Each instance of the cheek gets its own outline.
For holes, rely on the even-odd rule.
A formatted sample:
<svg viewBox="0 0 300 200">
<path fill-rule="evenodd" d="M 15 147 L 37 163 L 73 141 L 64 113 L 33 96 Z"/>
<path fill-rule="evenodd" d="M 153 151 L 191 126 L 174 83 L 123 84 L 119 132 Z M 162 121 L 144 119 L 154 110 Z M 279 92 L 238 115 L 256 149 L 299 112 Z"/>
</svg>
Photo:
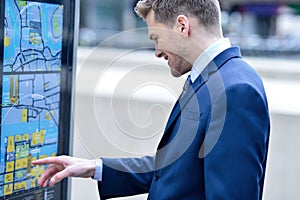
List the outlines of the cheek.
<svg viewBox="0 0 300 200">
<path fill-rule="evenodd" d="M 170 43 L 162 38 L 158 40 L 156 44 L 157 48 L 164 51 L 170 51 L 171 50 L 170 45 L 171 47 Z"/>
<path fill-rule="evenodd" d="M 173 40 L 175 39 L 171 37 L 173 36 L 169 36 L 172 38 L 161 39 L 158 43 L 158 48 L 167 52 L 170 54 L 179 55 L 180 52 L 177 50 L 180 50 L 181 47 L 179 43 L 177 42 L 179 41 Z"/>
<path fill-rule="evenodd" d="M 174 58 L 174 62 L 178 65 L 182 63 L 182 58 L 181 57 L 176 55 Z"/>
</svg>

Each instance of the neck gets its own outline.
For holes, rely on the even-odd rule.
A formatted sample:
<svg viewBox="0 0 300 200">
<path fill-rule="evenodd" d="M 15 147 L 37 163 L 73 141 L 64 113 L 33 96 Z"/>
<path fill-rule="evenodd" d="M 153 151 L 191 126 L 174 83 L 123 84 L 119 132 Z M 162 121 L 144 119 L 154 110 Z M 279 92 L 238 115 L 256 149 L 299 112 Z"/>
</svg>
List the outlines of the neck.
<svg viewBox="0 0 300 200">
<path fill-rule="evenodd" d="M 214 43 L 224 38 L 222 35 L 223 34 L 219 31 L 218 30 L 219 33 L 217 34 L 210 31 L 208 31 L 203 28 L 199 28 L 198 30 L 195 30 L 195 34 L 191 33 L 191 37 L 189 39 L 189 45 L 190 51 L 188 52 L 193 52 L 189 55 L 191 56 L 190 60 L 191 60 L 193 64 L 201 54 L 209 47 Z"/>
</svg>

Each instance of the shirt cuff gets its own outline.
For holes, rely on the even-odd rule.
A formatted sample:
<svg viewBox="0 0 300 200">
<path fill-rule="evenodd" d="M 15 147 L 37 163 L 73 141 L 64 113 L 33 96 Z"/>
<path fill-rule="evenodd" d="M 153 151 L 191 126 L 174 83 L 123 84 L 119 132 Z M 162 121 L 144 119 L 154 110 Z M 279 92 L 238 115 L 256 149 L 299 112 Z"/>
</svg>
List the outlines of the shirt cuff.
<svg viewBox="0 0 300 200">
<path fill-rule="evenodd" d="M 96 166 L 94 176 L 92 177 L 93 179 L 98 181 L 102 181 L 102 176 L 103 166 L 102 159 L 97 159 L 95 160 Z"/>
</svg>

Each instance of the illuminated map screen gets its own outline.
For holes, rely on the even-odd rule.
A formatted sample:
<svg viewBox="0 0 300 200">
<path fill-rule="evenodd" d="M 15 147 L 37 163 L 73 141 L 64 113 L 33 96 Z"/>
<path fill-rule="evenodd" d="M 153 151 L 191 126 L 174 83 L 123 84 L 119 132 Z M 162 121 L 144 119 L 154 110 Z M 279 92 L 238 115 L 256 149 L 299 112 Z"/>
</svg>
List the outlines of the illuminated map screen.
<svg viewBox="0 0 300 200">
<path fill-rule="evenodd" d="M 1 78 L 2 82 L 1 125 L 1 130 L 0 179 L 0 197 L 13 197 L 17 199 L 25 191 L 33 189 L 37 187 L 37 182 L 40 176 L 45 171 L 45 166 L 32 166 L 31 161 L 38 159 L 57 155 L 58 151 L 59 125 L 59 120 L 61 85 L 62 47 L 63 15 L 64 6 L 56 4 L 34 2 L 30 1 L 10 0 L 5 0 L 4 31 L 3 65 Z M 43 198 L 47 198 L 47 194 L 43 194 Z M 50 194 L 48 199 L 52 199 Z M 37 197 L 33 199 L 41 199 Z"/>
</svg>

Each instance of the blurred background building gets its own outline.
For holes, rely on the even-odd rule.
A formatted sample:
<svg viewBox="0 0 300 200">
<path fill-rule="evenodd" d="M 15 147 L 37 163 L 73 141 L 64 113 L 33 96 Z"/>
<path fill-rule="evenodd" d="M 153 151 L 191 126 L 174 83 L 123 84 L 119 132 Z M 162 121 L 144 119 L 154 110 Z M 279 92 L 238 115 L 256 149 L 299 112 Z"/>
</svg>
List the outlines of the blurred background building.
<svg viewBox="0 0 300 200">
<path fill-rule="evenodd" d="M 300 53 L 300 31 L 298 31 L 300 24 L 300 1 L 294 0 L 239 0 L 221 0 L 223 27 L 225 36 L 230 38 L 233 44 L 238 44 L 242 48 L 244 55 L 299 55 Z M 132 12 L 137 0 L 85 0 L 81 5 L 80 36 L 80 45 L 87 46 L 95 46 L 109 37 L 122 31 L 145 27 L 145 23 Z M 147 31 L 141 31 L 129 38 L 109 44 L 109 46 L 123 48 L 144 45 L 146 42 L 148 46 L 151 41 L 145 40 L 140 35 L 147 34 Z"/>
</svg>

